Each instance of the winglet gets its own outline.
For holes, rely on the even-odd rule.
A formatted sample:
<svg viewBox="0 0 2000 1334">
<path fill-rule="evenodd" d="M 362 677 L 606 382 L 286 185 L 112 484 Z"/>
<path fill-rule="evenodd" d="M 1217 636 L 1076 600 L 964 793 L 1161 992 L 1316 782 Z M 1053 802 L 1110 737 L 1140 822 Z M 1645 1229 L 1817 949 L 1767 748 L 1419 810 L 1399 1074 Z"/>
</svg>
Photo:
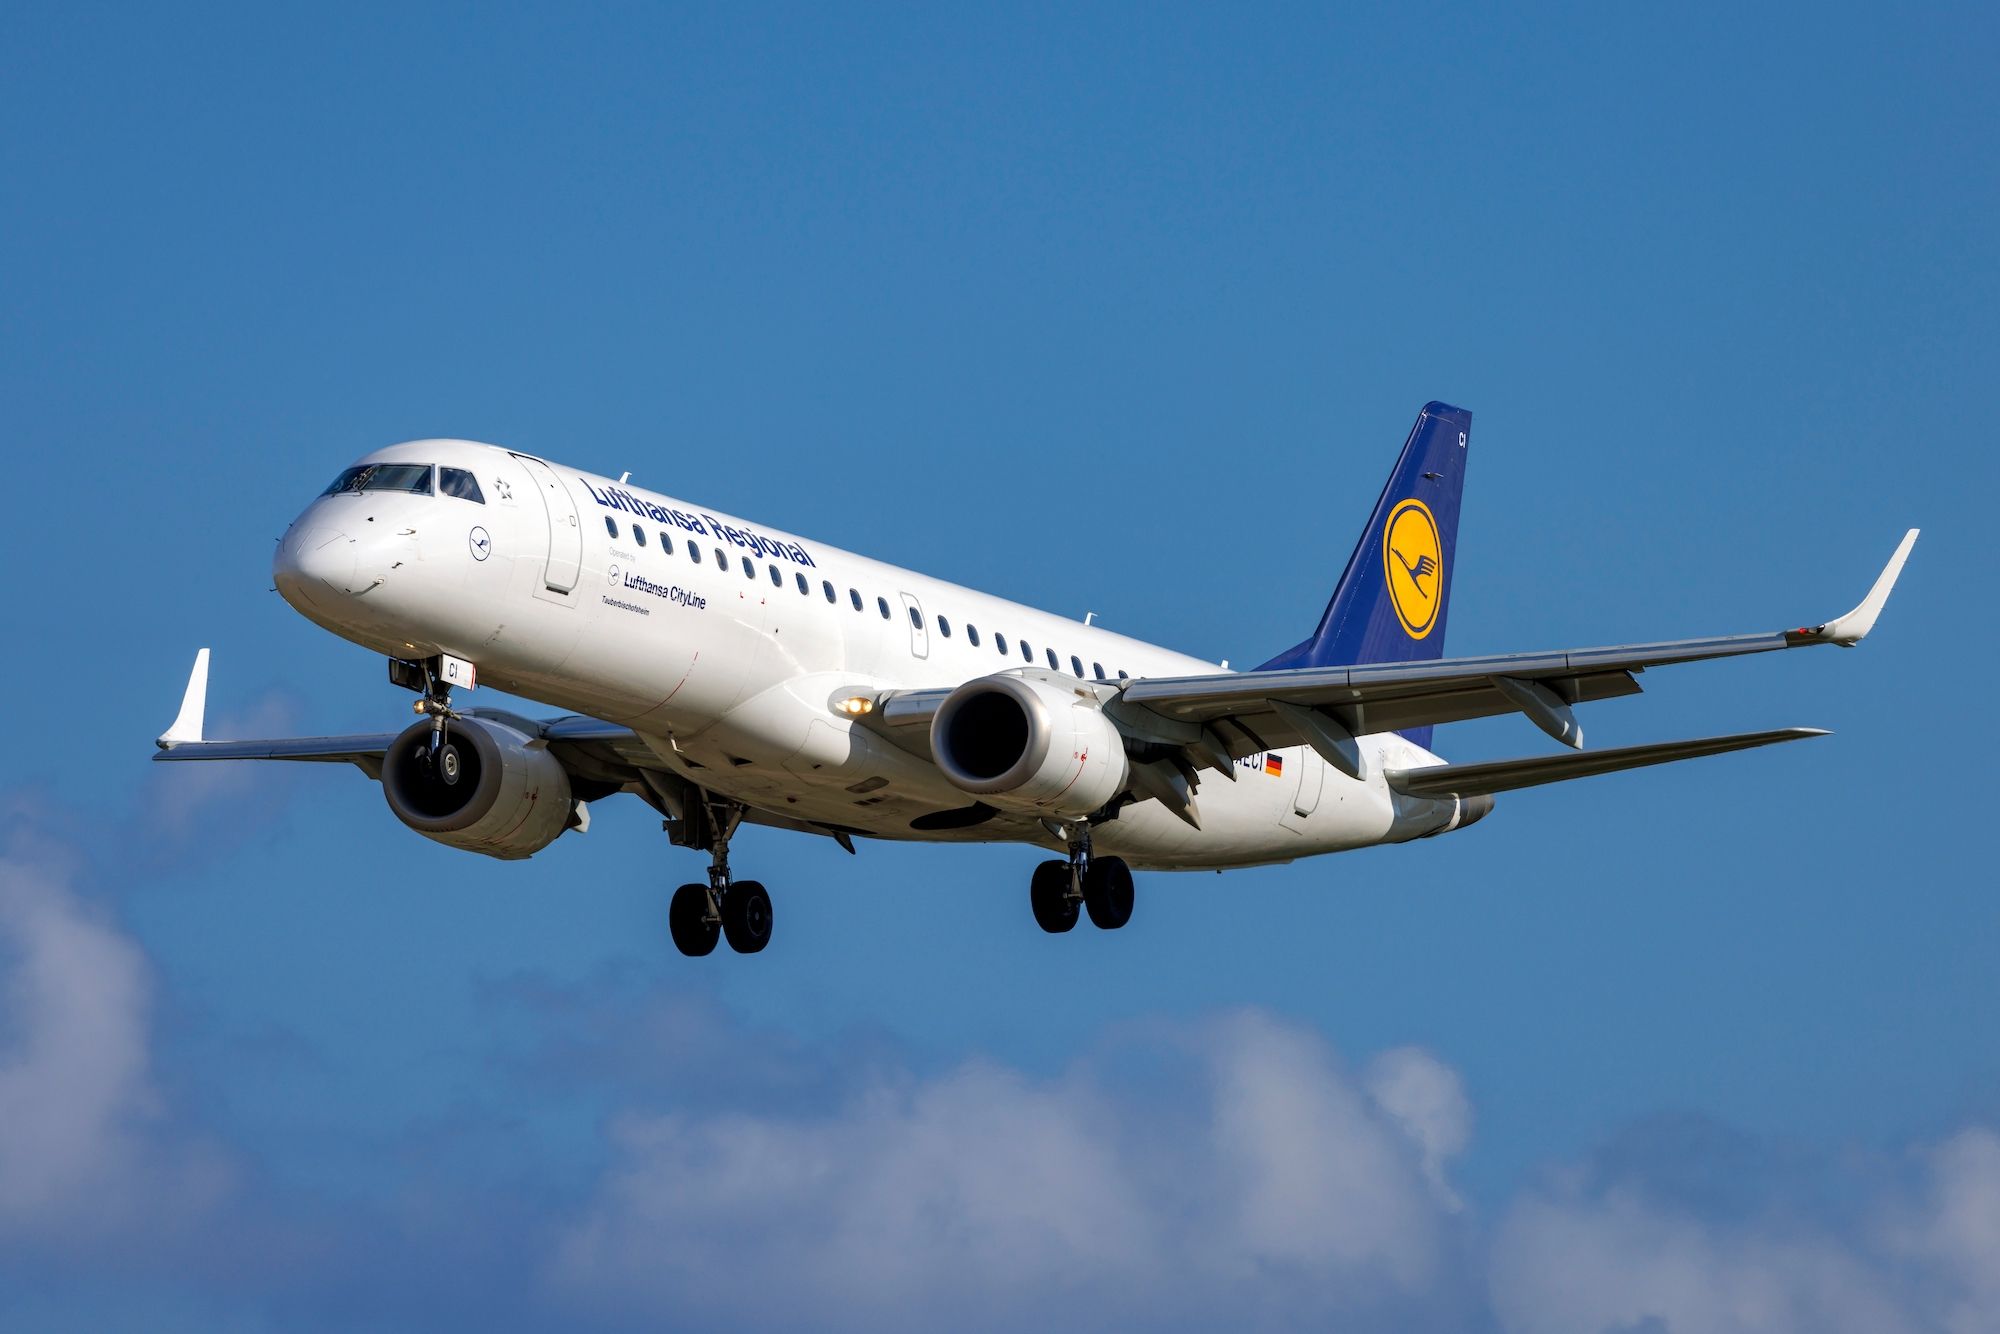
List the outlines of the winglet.
<svg viewBox="0 0 2000 1334">
<path fill-rule="evenodd" d="M 1913 528 L 1907 532 L 1863 601 L 1851 611 L 1811 631 L 1814 638 L 1846 647 L 1855 646 L 1869 634 L 1889 596 L 1920 531 Z"/>
<path fill-rule="evenodd" d="M 163 752 L 183 743 L 202 741 L 210 651 L 205 647 L 198 651 L 179 713 L 170 728 L 158 738 L 156 743 Z"/>
</svg>

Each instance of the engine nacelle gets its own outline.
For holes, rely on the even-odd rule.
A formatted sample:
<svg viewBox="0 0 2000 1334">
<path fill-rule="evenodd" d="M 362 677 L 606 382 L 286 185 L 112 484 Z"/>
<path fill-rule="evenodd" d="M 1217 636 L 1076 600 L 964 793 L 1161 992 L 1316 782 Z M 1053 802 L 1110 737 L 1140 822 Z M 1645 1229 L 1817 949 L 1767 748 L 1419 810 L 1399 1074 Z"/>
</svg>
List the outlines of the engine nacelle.
<svg viewBox="0 0 2000 1334">
<path fill-rule="evenodd" d="M 1123 737 L 1094 700 L 1050 682 L 1003 673 L 965 683 L 948 696 L 935 715 L 931 730 L 931 751 L 937 765 L 952 784 L 1004 808 L 1067 819 L 1083 817 L 1100 809 L 1125 787 L 1129 775 Z"/>
<path fill-rule="evenodd" d="M 569 776 L 559 760 L 525 734 L 489 719 L 462 716 L 450 722 L 448 736 L 457 764 L 438 764 L 430 758 L 431 722 L 416 723 L 396 738 L 383 757 L 382 788 L 392 812 L 408 827 L 446 845 L 503 859 L 523 859 L 548 846 L 571 823 L 574 801 Z"/>
</svg>

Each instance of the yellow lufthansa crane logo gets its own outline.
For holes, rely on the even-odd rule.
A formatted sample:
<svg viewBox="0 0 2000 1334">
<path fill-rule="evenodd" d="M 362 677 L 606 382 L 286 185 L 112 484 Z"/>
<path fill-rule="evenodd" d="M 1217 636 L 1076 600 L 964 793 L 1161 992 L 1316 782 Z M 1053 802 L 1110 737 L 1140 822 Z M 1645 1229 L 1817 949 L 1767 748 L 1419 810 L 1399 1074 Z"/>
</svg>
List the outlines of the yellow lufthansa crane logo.
<svg viewBox="0 0 2000 1334">
<path fill-rule="evenodd" d="M 1403 630 L 1413 639 L 1423 639 L 1435 625 L 1440 604 L 1444 574 L 1441 544 L 1436 523 L 1429 509 L 1418 499 L 1406 499 L 1395 505 L 1383 529 L 1383 564 L 1392 605 Z"/>
</svg>

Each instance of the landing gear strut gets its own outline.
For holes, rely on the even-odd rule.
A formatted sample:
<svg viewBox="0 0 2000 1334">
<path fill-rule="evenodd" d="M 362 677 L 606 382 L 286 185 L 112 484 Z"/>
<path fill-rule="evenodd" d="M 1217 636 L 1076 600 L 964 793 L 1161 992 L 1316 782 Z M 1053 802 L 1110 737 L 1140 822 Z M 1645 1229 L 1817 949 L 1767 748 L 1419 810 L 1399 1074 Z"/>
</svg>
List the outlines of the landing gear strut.
<svg viewBox="0 0 2000 1334">
<path fill-rule="evenodd" d="M 463 756 L 449 738 L 448 723 L 458 717 L 451 704 L 451 686 L 439 672 L 439 658 L 411 661 L 391 658 L 390 665 L 390 682 L 418 692 L 421 697 L 414 704 L 414 712 L 431 720 L 431 729 L 424 759 L 432 776 L 448 787 L 455 786 L 464 774 Z"/>
<path fill-rule="evenodd" d="M 685 956 L 705 956 L 713 951 L 719 937 L 726 937 L 732 949 L 744 954 L 760 952 L 769 942 L 773 926 L 772 903 L 762 883 L 752 881 L 733 882 L 729 867 L 729 842 L 742 818 L 742 806 L 702 796 L 702 814 L 708 835 L 706 845 L 711 857 L 707 884 L 693 883 L 682 885 L 673 895 L 669 909 L 669 929 L 676 946 Z"/>
<path fill-rule="evenodd" d="M 1088 828 L 1062 827 L 1060 833 L 1068 845 L 1068 860 L 1046 860 L 1036 867 L 1030 886 L 1031 908 L 1037 924 L 1050 933 L 1068 932 L 1077 922 L 1080 910 L 1087 910 L 1093 924 L 1108 931 L 1124 926 L 1132 915 L 1135 893 L 1132 873 L 1122 858 L 1093 856 Z"/>
</svg>

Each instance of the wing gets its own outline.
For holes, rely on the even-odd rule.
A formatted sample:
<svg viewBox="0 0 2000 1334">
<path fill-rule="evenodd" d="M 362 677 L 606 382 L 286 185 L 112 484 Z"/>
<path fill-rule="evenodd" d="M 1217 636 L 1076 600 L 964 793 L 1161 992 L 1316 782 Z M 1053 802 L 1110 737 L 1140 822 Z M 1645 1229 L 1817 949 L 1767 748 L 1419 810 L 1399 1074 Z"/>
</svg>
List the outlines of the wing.
<svg viewBox="0 0 2000 1334">
<path fill-rule="evenodd" d="M 254 760 L 354 764 L 372 779 L 381 780 L 384 756 L 399 734 L 390 732 L 331 736 L 214 740 L 204 737 L 205 703 L 211 652 L 206 647 L 199 651 L 175 722 L 158 739 L 155 761 L 170 762 Z M 664 771 L 648 776 L 650 770 L 664 770 L 648 743 L 632 730 L 581 715 L 534 721 L 500 710 L 468 709 L 465 716 L 498 721 L 524 735 L 543 739 L 573 778 L 602 791 L 630 786 L 658 806 L 661 790 L 673 797 L 680 778 Z"/>
<path fill-rule="evenodd" d="M 1851 612 L 1818 625 L 1765 633 L 1538 653 L 1451 659 L 1422 663 L 1318 668 L 1134 681 L 1124 690 L 1121 703 L 1179 724 L 1210 727 L 1235 758 L 1263 749 L 1302 743 L 1342 752 L 1354 736 L 1520 711 L 1559 741 L 1580 748 L 1582 736 L 1572 705 L 1640 692 L 1636 674 L 1653 667 L 1801 647 L 1858 644 L 1872 630 L 1919 533 L 1912 529 L 1904 537 L 1865 598 Z"/>
<path fill-rule="evenodd" d="M 657 741 L 623 726 L 579 714 L 535 721 L 500 709 L 464 709 L 465 716 L 499 722 L 526 736 L 542 739 L 568 772 L 576 792 L 588 802 L 621 790 L 636 795 L 667 817 L 670 832 L 678 842 L 689 843 L 700 835 L 700 799 L 695 786 L 661 759 Z M 399 733 L 227 740 L 208 740 L 203 734 L 210 650 L 199 650 L 180 712 L 172 726 L 157 741 L 156 762 L 257 760 L 354 764 L 373 780 L 381 780 L 384 757 Z M 848 832 L 791 818 L 782 813 L 752 808 L 745 816 L 750 822 L 833 837 L 852 852 Z"/>
<path fill-rule="evenodd" d="M 382 759 L 398 733 L 226 740 L 207 740 L 198 735 L 177 737 L 172 730 L 160 739 L 156 762 L 247 760 L 353 763 L 372 778 L 380 779 Z M 565 717 L 535 723 L 498 710 L 465 710 L 468 717 L 491 717 L 529 735 L 542 737 L 571 773 L 591 776 L 608 766 L 634 768 L 656 763 L 644 741 L 632 730 L 585 717 Z"/>
<path fill-rule="evenodd" d="M 1362 760 L 1355 737 L 1519 711 L 1562 743 L 1580 748 L 1583 735 L 1572 706 L 1641 692 L 1637 674 L 1653 667 L 1825 644 L 1853 647 L 1871 631 L 1919 534 L 1914 528 L 1906 534 L 1861 604 L 1844 615 L 1813 626 L 1764 633 L 1524 654 L 1160 678 L 1101 684 L 1107 713 L 1132 740 L 1180 748 L 1190 765 L 1227 771 L 1234 760 L 1266 750 L 1309 744 L 1335 767 L 1359 778 Z M 949 690 L 895 692 L 877 701 L 881 725 L 891 734 L 929 721 Z"/>
<path fill-rule="evenodd" d="M 352 762 L 374 778 L 380 778 L 382 757 L 395 738 L 393 733 L 222 741 L 204 739 L 205 704 L 211 651 L 203 647 L 197 655 L 178 715 L 169 729 L 158 738 L 156 760 L 284 760 L 314 762 Z"/>
</svg>

